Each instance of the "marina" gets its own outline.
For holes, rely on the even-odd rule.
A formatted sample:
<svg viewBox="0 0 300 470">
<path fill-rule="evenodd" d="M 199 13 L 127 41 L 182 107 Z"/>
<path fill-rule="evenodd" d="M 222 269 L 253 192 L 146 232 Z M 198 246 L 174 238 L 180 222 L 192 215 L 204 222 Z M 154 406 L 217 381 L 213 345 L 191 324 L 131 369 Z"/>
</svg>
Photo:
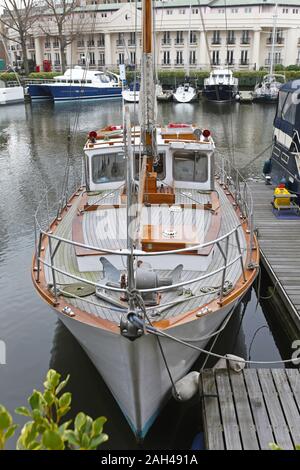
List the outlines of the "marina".
<svg viewBox="0 0 300 470">
<path fill-rule="evenodd" d="M 279 2 L 272 3 L 266 45 L 271 52 L 263 70 L 253 67 L 252 90 L 245 90 L 246 79 L 233 68 L 235 32 L 228 29 L 227 12 L 224 19 L 227 40 L 226 60 L 220 60 L 220 31 L 214 30 L 210 45 L 202 6 L 195 9 L 190 1 L 186 16 L 187 34 L 176 31 L 177 61 L 185 74 L 168 76 L 159 71 L 157 62 L 161 48 L 170 44 L 170 31 L 157 43 L 164 19 L 157 30 L 159 8 L 150 0 L 144 0 L 139 4 L 118 7 L 126 22 L 135 14 L 135 30 L 127 44 L 124 33 L 118 33 L 117 47 L 127 50 L 118 54 L 117 67 L 103 67 L 112 46 L 107 34 L 96 41 L 99 47 L 108 47 L 96 66 L 93 35 L 98 24 L 94 13 L 87 48 L 76 65 L 72 49 L 69 55 L 60 24 L 53 46 L 59 49 L 55 57 L 62 74 L 52 73 L 51 53 L 39 64 L 41 51 L 51 47 L 30 37 L 26 46 L 19 30 L 23 61 L 13 59 L 8 73 L 2 74 L 4 86 L 17 84 L 28 98 L 22 103 L 3 101 L 0 111 L 0 289 L 3 307 L 0 311 L 0 448 L 39 450 L 223 450 L 298 450 L 300 445 L 300 294 L 299 242 L 300 201 L 300 86 L 292 65 L 291 81 L 279 67 L 277 47 L 283 43 Z M 206 64 L 200 87 L 190 72 L 196 62 L 197 33 L 193 18 L 196 13 L 207 51 Z M 6 9 L 0 17 L 0 34 L 8 60 L 14 56 L 7 36 Z M 240 66 L 248 62 L 249 31 L 242 30 Z M 77 4 L 66 13 L 69 29 L 85 17 L 77 15 Z M 260 36 L 254 34 L 254 56 L 258 57 Z M 49 4 L 55 22 L 62 12 Z M 170 51 L 164 49 L 162 66 L 170 61 Z M 25 55 L 32 47 L 40 47 L 39 54 Z M 77 47 L 86 47 L 78 35 Z M 35 62 L 36 75 L 28 71 Z M 20 81 L 17 67 L 25 77 Z M 26 12 L 16 7 L 16 15 Z M 215 2 L 208 2 L 211 11 Z"/>
</svg>

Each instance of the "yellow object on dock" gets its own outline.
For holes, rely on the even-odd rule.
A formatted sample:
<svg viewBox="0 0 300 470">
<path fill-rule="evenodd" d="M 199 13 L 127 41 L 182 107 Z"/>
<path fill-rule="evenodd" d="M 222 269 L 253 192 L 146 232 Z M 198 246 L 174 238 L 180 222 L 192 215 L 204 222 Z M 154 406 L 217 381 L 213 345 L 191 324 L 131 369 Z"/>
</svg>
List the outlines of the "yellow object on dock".
<svg viewBox="0 0 300 470">
<path fill-rule="evenodd" d="M 274 191 L 274 207 L 277 209 L 281 209 L 288 208 L 290 207 L 291 199 L 290 197 L 291 193 L 284 187 L 277 187 Z"/>
</svg>

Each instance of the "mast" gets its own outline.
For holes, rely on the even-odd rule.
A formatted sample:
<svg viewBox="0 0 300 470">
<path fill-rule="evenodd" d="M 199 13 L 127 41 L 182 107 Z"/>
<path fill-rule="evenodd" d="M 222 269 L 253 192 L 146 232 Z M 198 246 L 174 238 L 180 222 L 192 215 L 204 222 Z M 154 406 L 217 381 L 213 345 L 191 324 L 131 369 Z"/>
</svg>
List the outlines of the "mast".
<svg viewBox="0 0 300 470">
<path fill-rule="evenodd" d="M 270 74 L 274 73 L 273 72 L 274 60 L 275 44 L 276 26 L 278 14 L 277 15 L 277 10 L 278 4 L 276 0 L 275 6 L 275 10 L 273 18 L 272 40 L 271 54 L 270 65 Z"/>
<path fill-rule="evenodd" d="M 155 83 L 153 69 L 153 45 L 152 24 L 153 20 L 152 15 L 152 0 L 143 0 L 142 11 L 142 27 L 143 37 L 142 68 L 140 100 L 141 122 L 141 135 L 144 154 L 150 157 L 147 162 L 152 163 L 155 152 L 155 102 L 156 98 L 155 89 Z"/>
</svg>

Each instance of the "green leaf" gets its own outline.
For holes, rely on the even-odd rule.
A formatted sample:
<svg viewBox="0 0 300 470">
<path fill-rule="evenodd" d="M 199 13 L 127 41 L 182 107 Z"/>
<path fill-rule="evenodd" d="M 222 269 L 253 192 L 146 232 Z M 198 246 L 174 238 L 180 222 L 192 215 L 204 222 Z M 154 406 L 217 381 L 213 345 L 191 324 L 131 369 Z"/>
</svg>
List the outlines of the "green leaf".
<svg viewBox="0 0 300 470">
<path fill-rule="evenodd" d="M 57 415 L 59 419 L 64 416 L 70 411 L 71 407 L 68 407 L 64 408 L 59 408 L 57 411 Z"/>
<path fill-rule="evenodd" d="M 55 394 L 58 395 L 67 384 L 70 378 L 70 375 L 67 375 L 66 379 L 60 383 L 57 387 L 55 391 Z"/>
<path fill-rule="evenodd" d="M 54 391 L 58 385 L 60 380 L 61 375 L 59 373 L 52 369 L 50 369 L 47 374 L 46 376 L 46 380 L 44 383 L 44 387 L 49 390 L 53 390 Z"/>
<path fill-rule="evenodd" d="M 80 445 L 80 443 L 77 437 L 75 432 L 71 430 L 67 430 L 64 435 L 68 442 L 71 446 L 79 447 Z"/>
<path fill-rule="evenodd" d="M 72 420 L 70 420 L 66 422 L 59 426 L 59 432 L 62 437 L 65 433 L 65 432 L 72 422 Z"/>
<path fill-rule="evenodd" d="M 103 433 L 102 433 L 98 436 L 93 438 L 90 443 L 90 447 L 91 449 L 95 449 L 103 443 L 107 441 L 108 439 L 109 438 L 107 434 Z"/>
<path fill-rule="evenodd" d="M 12 423 L 12 418 L 10 414 L 2 407 L 3 411 L 0 411 L 0 429 L 4 430 L 5 429 L 9 427 Z"/>
<path fill-rule="evenodd" d="M 55 397 L 53 393 L 49 390 L 47 389 L 44 393 L 43 395 L 44 399 L 48 406 L 50 406 L 54 403 L 55 399 Z"/>
<path fill-rule="evenodd" d="M 28 401 L 32 409 L 32 410 L 39 409 L 41 410 L 42 406 L 42 402 L 43 398 L 41 392 L 34 390 L 32 394 L 29 398 Z"/>
<path fill-rule="evenodd" d="M 42 443 L 45 448 L 52 450 L 63 450 L 64 448 L 64 443 L 62 438 L 58 432 L 51 430 L 47 430 L 43 435 L 42 439 Z"/>
<path fill-rule="evenodd" d="M 81 447 L 85 449 L 88 449 L 89 447 L 90 440 L 88 434 L 84 433 L 82 436 L 81 441 Z"/>
<path fill-rule="evenodd" d="M 87 415 L 86 416 L 86 422 L 84 428 L 84 432 L 88 434 L 92 432 L 93 421 L 91 417 Z"/>
<path fill-rule="evenodd" d="M 4 435 L 4 439 L 7 440 L 13 436 L 15 432 L 15 431 L 18 427 L 18 425 L 16 424 L 14 425 L 12 425 L 9 427 Z"/>
<path fill-rule="evenodd" d="M 61 408 L 65 408 L 70 406 L 72 398 L 72 394 L 68 392 L 62 395 L 59 400 L 59 407 Z"/>
<path fill-rule="evenodd" d="M 107 420 L 105 417 L 98 417 L 93 423 L 93 436 L 96 436 L 102 432 L 103 428 L 103 426 Z"/>
<path fill-rule="evenodd" d="M 82 428 L 85 424 L 86 420 L 86 415 L 84 413 L 80 412 L 81 413 L 78 413 L 75 419 L 75 421 L 74 426 L 75 424 L 75 429 L 79 432 L 80 432 Z"/>
<path fill-rule="evenodd" d="M 30 417 L 31 415 L 31 414 L 28 408 L 23 406 L 21 407 L 17 407 L 15 410 L 16 413 L 22 415 Z"/>
</svg>

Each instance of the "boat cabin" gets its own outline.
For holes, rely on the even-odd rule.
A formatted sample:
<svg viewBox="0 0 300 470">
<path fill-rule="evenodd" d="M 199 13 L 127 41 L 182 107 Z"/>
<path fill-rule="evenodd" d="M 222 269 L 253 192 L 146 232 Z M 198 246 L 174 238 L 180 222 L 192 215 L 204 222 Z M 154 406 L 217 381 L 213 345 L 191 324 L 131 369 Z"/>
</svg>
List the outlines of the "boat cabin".
<svg viewBox="0 0 300 470">
<path fill-rule="evenodd" d="M 192 126 L 178 127 L 183 125 L 170 124 L 166 127 L 159 129 L 157 135 L 157 157 L 153 163 L 152 173 L 155 174 L 155 182 L 151 183 L 156 190 L 161 187 L 209 190 L 213 189 L 213 156 L 214 144 L 208 130 L 196 129 Z M 92 131 L 85 146 L 86 187 L 91 191 L 115 189 L 125 184 L 126 176 L 126 163 L 123 146 L 123 129 L 119 126 L 110 126 L 99 131 Z M 134 156 L 135 160 L 134 164 L 135 178 L 139 179 L 142 157 L 138 151 L 140 142 L 140 129 L 136 129 L 132 135 L 136 150 Z"/>
<path fill-rule="evenodd" d="M 300 153 L 300 141 L 299 137 L 300 133 L 300 85 L 299 80 L 295 80 L 286 83 L 280 88 L 277 109 L 276 115 L 274 121 L 274 136 L 275 140 L 288 149 L 293 152 Z"/>
</svg>

